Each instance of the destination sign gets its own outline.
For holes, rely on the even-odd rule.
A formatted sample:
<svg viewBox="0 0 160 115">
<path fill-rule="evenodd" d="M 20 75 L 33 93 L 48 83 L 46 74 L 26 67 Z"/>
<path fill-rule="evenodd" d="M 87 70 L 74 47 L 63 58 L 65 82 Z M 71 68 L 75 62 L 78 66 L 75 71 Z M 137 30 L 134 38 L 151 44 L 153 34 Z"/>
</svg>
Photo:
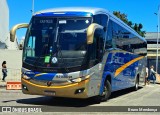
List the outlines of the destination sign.
<svg viewBox="0 0 160 115">
<path fill-rule="evenodd" d="M 49 19 L 46 20 L 42 19 L 44 20 L 39 20 L 39 23 L 53 23 L 53 20 Z"/>
</svg>

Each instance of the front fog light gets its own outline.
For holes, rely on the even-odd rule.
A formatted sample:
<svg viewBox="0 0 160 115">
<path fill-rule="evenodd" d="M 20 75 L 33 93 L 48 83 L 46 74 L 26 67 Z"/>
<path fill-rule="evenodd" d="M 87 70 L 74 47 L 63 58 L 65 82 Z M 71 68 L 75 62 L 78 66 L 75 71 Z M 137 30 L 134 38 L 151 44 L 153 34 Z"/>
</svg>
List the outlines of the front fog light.
<svg viewBox="0 0 160 115">
<path fill-rule="evenodd" d="M 85 89 L 86 88 L 79 88 L 81 89 L 77 89 L 75 92 L 75 94 L 83 93 Z"/>
<path fill-rule="evenodd" d="M 26 86 L 22 84 L 22 88 L 27 91 L 28 91 L 28 90 L 27 86 Z"/>
<path fill-rule="evenodd" d="M 32 79 L 26 75 L 24 75 L 21 77 L 27 80 Z"/>
</svg>

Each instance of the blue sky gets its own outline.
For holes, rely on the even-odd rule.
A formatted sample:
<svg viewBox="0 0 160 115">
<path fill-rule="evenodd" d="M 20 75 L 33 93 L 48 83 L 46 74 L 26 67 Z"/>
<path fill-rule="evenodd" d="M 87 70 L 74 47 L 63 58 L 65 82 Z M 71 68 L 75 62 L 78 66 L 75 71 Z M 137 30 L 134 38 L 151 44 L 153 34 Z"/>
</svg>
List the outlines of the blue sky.
<svg viewBox="0 0 160 115">
<path fill-rule="evenodd" d="M 57 7 L 73 7 L 77 6 L 92 7 L 98 7 L 106 9 L 112 12 L 113 11 L 119 11 L 123 13 L 127 14 L 129 20 L 130 20 L 134 23 L 142 23 L 143 25 L 143 30 L 145 30 L 147 32 L 157 32 L 157 25 L 158 19 L 156 15 L 153 13 L 157 13 L 158 11 L 158 5 L 160 5 L 160 0 L 35 0 L 34 8 L 35 12 L 40 10 L 45 9 Z M 16 24 L 21 23 L 29 23 L 30 19 L 32 15 L 31 13 L 32 5 L 32 0 L 7 0 L 10 12 L 10 28 Z M 26 29 L 21 29 L 23 30 L 18 30 L 17 33 L 18 39 L 21 39 L 25 34 Z"/>
</svg>

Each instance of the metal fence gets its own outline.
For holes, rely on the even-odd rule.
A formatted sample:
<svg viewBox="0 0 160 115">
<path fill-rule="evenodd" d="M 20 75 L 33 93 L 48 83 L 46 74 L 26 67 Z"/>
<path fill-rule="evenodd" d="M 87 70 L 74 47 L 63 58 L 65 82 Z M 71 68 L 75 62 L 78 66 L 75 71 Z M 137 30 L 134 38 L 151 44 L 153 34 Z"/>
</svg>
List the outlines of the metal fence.
<svg viewBox="0 0 160 115">
<path fill-rule="evenodd" d="M 7 81 L 21 81 L 21 69 L 19 69 L 7 68 L 7 77 L 4 79 Z M 0 76 L 1 81 L 3 77 L 3 75 L 2 71 L 0 73 L 1 73 Z M 1 67 L 0 70 L 3 70 L 2 69 Z"/>
</svg>

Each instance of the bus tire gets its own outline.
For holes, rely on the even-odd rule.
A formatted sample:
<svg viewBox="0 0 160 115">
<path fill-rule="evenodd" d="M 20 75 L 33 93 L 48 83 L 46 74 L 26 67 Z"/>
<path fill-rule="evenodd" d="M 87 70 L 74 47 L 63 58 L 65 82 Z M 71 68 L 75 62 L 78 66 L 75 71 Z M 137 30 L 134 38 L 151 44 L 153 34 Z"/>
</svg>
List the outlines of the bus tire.
<svg viewBox="0 0 160 115">
<path fill-rule="evenodd" d="M 102 96 L 101 97 L 101 101 L 107 101 L 111 94 L 111 85 L 109 81 L 107 79 L 104 84 L 104 92 L 103 90 L 104 95 Z"/>
<path fill-rule="evenodd" d="M 104 84 L 104 87 L 103 92 L 101 96 L 96 96 L 95 98 L 96 102 L 103 102 L 108 100 L 108 99 L 111 94 L 111 85 L 109 81 L 107 79 Z"/>
<path fill-rule="evenodd" d="M 139 81 L 137 76 L 135 82 L 134 90 L 137 91 L 139 87 Z"/>
</svg>

